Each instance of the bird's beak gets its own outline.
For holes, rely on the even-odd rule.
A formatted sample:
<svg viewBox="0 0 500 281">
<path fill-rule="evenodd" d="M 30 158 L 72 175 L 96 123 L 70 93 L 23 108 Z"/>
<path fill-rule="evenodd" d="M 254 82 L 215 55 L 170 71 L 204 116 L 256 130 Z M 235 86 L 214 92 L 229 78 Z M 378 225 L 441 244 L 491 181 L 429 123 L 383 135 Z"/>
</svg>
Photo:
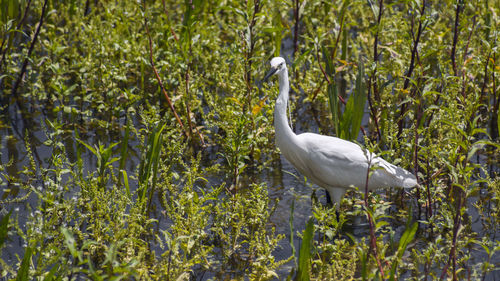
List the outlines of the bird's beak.
<svg viewBox="0 0 500 281">
<path fill-rule="evenodd" d="M 277 72 L 278 68 L 271 68 L 271 69 L 266 75 L 264 78 L 264 81 L 267 81 L 269 78 L 270 77 Z"/>
</svg>

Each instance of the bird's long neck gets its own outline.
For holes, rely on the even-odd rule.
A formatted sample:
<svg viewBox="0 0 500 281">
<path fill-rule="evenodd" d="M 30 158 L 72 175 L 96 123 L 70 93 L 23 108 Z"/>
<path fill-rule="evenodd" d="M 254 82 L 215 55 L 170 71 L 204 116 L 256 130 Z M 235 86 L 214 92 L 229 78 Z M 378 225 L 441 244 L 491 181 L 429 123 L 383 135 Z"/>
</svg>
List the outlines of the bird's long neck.
<svg viewBox="0 0 500 281">
<path fill-rule="evenodd" d="M 289 87 L 288 74 L 287 69 L 278 74 L 279 80 L 279 95 L 276 101 L 274 115 L 274 120 L 276 140 L 279 148 L 283 150 L 283 146 L 284 142 L 293 141 L 296 136 L 289 126 L 287 118 L 287 105 L 289 97 Z"/>
</svg>

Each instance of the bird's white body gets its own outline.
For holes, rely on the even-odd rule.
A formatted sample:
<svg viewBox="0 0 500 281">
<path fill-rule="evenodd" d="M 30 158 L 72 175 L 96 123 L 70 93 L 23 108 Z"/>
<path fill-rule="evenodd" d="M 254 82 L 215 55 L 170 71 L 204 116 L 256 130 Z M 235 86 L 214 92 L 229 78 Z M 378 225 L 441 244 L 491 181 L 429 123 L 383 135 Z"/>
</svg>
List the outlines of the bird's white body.
<svg viewBox="0 0 500 281">
<path fill-rule="evenodd" d="M 334 137 L 310 133 L 305 133 L 297 135 L 290 129 L 286 116 L 287 104 L 289 96 L 289 85 L 287 68 L 284 59 L 280 57 L 271 59 L 272 72 L 268 75 L 277 74 L 279 78 L 279 86 L 280 92 L 275 105 L 274 120 L 276 143 L 284 157 L 302 174 L 314 183 L 327 190 L 338 208 L 345 192 L 350 188 L 357 187 L 364 190 L 366 183 L 368 168 L 373 166 L 373 172 L 368 179 L 368 190 L 391 187 L 398 187 L 409 188 L 417 185 L 416 178 L 410 172 L 389 163 L 383 159 L 374 155 L 363 149 L 357 144 Z"/>
</svg>

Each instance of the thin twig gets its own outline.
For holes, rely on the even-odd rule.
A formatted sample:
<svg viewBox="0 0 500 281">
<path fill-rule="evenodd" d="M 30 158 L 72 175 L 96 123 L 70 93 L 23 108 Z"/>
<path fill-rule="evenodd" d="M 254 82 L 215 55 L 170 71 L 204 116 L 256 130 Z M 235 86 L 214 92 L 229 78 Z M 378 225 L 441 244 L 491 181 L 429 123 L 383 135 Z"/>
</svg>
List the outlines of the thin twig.
<svg viewBox="0 0 500 281">
<path fill-rule="evenodd" d="M 333 51 L 332 50 L 332 55 L 331 57 L 332 61 L 335 59 L 339 43 L 340 39 L 340 37 L 343 31 L 344 19 L 345 17 L 343 12 L 341 15 L 339 31 L 336 37 L 336 39 Z"/>
<path fill-rule="evenodd" d="M 466 83 L 465 68 L 468 50 L 470 44 L 470 40 L 473 33 L 475 29 L 476 25 L 476 18 L 474 15 L 473 20 L 473 25 L 469 33 L 466 45 L 464 51 L 462 66 L 462 77 L 461 75 L 462 81 L 462 86 L 461 91 L 463 99 L 464 103 L 465 102 L 466 94 L 466 90 L 465 92 L 466 87 Z"/>
<path fill-rule="evenodd" d="M 322 72 L 324 77 L 328 84 L 330 84 L 332 83 L 324 69 L 319 60 L 319 52 L 317 48 L 316 49 L 316 59 L 318 62 L 320 69 Z M 339 95 L 337 95 L 340 101 L 345 105 L 346 105 L 346 101 Z"/>
<path fill-rule="evenodd" d="M 260 11 L 261 6 L 260 5 L 260 0 L 256 0 L 254 3 L 254 9 L 251 20 L 249 26 L 249 36 L 250 46 L 247 46 L 246 59 L 246 75 L 245 79 L 247 83 L 248 97 L 248 105 L 250 108 L 251 102 L 251 92 L 253 87 L 251 82 L 252 80 L 251 71 L 252 67 L 253 55 L 256 40 L 254 40 L 254 28 L 256 24 L 257 19 L 257 15 Z"/>
<path fill-rule="evenodd" d="M 190 68 L 190 64 L 188 61 L 185 76 L 185 88 L 187 100 L 186 101 L 186 108 L 187 120 L 189 128 L 189 135 L 192 136 L 193 134 L 193 127 L 191 117 L 191 111 L 189 102 L 190 100 L 189 81 L 190 76 L 189 73 Z"/>
<path fill-rule="evenodd" d="M 456 64 L 456 46 L 458 41 L 459 29 L 459 16 L 461 8 L 463 4 L 463 0 L 458 0 L 456 8 L 455 19 L 454 28 L 453 45 L 452 43 L 451 57 L 452 65 L 455 77 L 456 76 L 458 76 L 458 72 Z"/>
<path fill-rule="evenodd" d="M 157 70 L 154 61 L 153 57 L 152 40 L 150 34 L 146 16 L 145 14 L 144 18 L 146 34 L 148 38 L 149 44 L 149 60 L 157 80 L 170 108 L 176 119 L 178 123 L 181 128 L 183 134 L 187 137 L 189 136 L 185 129 L 183 124 L 177 113 L 173 104 L 165 89 Z M 144 11 L 146 10 L 145 3 L 144 1 Z"/>
<path fill-rule="evenodd" d="M 12 89 L 11 96 L 15 98 L 17 94 L 17 90 L 19 85 L 21 82 L 24 75 L 25 74 L 31 53 L 33 52 L 34 46 L 36 42 L 42 26 L 44 22 L 44 19 L 48 2 L 48 0 L 45 0 L 42 9 L 41 15 L 32 41 L 26 57 L 24 60 L 21 70 L 17 79 L 14 84 Z M 22 105 L 19 102 L 18 105 Z"/>
<path fill-rule="evenodd" d="M 415 65 L 415 60 L 417 55 L 418 49 L 419 40 L 420 40 L 423 29 L 423 21 L 426 3 L 427 1 L 423 0 L 422 5 L 420 12 L 419 27 L 418 25 L 417 35 L 413 43 L 413 48 L 412 48 L 410 64 L 407 72 L 405 75 L 404 85 L 403 86 L 403 90 L 405 90 L 409 87 L 410 83 L 410 78 L 414 69 Z M 404 115 L 407 109 L 407 105 L 405 102 L 401 107 L 401 109 L 398 124 L 398 131 L 397 136 L 399 137 L 402 132 L 404 124 Z"/>
<path fill-rule="evenodd" d="M 415 118 L 414 135 L 414 147 L 413 156 L 414 170 L 414 174 L 416 178 L 418 184 L 418 170 L 419 172 L 418 165 L 418 145 L 419 137 L 418 130 L 423 113 L 422 114 L 421 102 L 420 102 L 415 110 L 416 120 Z M 421 189 L 417 188 L 417 202 L 419 201 L 420 197 L 420 190 Z M 421 212 L 421 208 L 420 204 L 416 204 L 418 205 L 418 216 L 420 219 Z"/>
<path fill-rule="evenodd" d="M 497 88 L 495 76 L 495 71 L 491 71 L 492 85 L 491 90 L 492 88 L 493 103 L 492 114 L 493 112 L 492 117 L 490 122 L 491 134 L 492 139 L 497 140 L 499 136 L 498 125 L 498 114 L 494 114 L 498 112 L 499 108 L 499 104 L 500 100 L 497 96 L 496 88 Z M 497 62 L 496 61 L 496 54 L 494 54 L 493 57 L 493 61 Z"/>
<path fill-rule="evenodd" d="M 320 84 L 318 86 L 313 92 L 311 100 L 312 104 L 313 103 L 317 97 L 320 91 L 323 86 L 324 80 L 321 80 Z"/>
<path fill-rule="evenodd" d="M 430 169 L 429 160 L 427 156 L 426 161 L 426 177 L 427 185 L 426 183 L 427 201 L 427 207 L 426 218 L 428 221 L 431 216 L 432 218 L 433 212 L 433 204 L 431 195 L 430 190 L 430 176 L 429 171 Z M 432 227 L 430 228 L 431 232 L 431 237 L 433 228 Z"/>
<path fill-rule="evenodd" d="M 28 1 L 24 10 L 24 12 L 23 16 L 19 21 L 16 27 L 16 30 L 20 30 L 20 29 L 26 18 L 31 4 L 31 0 L 28 0 Z M 0 47 L 0 51 L 2 55 L 1 59 L 0 60 L 0 69 L 3 64 L 8 48 L 8 46 L 5 47 L 5 49 L 3 48 L 5 43 L 10 40 L 6 40 L 6 38 L 5 37 L 2 41 L 2 45 Z M 8 33 L 9 32 L 4 33 L 7 35 Z"/>
<path fill-rule="evenodd" d="M 368 85 L 367 89 L 368 89 L 367 95 L 368 103 L 370 111 L 370 114 L 375 123 L 375 126 L 377 134 L 378 140 L 381 140 L 381 134 L 380 127 L 378 121 L 378 120 L 374 107 L 371 95 L 371 83 L 372 77 L 369 77 L 368 81 Z"/>
<path fill-rule="evenodd" d="M 482 100 L 485 93 L 486 85 L 488 82 L 488 67 L 491 54 L 491 50 L 490 49 L 486 58 L 484 69 L 484 73 L 483 82 L 481 88 L 481 100 Z"/>
<path fill-rule="evenodd" d="M 316 62 L 317 60 L 321 71 L 322 72 L 324 77 L 328 84 L 331 84 L 331 82 L 328 76 L 321 63 L 319 59 L 319 51 L 317 47 L 316 50 Z"/>
<path fill-rule="evenodd" d="M 367 212 L 369 222 L 370 230 L 370 247 L 378 266 L 381 275 L 381 279 L 384 280 L 384 271 L 382 267 L 382 265 L 378 256 L 376 241 L 375 232 L 375 227 L 374 222 L 372 217 L 368 211 L 368 184 L 369 180 L 372 157 L 368 151 L 367 157 L 369 158 L 366 177 L 365 186 L 365 196 L 364 201 Z"/>
<path fill-rule="evenodd" d="M 165 0 L 162 0 L 163 7 L 167 22 L 168 22 L 170 31 L 175 41 L 178 43 L 179 41 L 178 37 L 174 30 L 170 24 L 170 22 L 168 16 L 168 11 L 166 7 Z"/>
<path fill-rule="evenodd" d="M 379 0 L 379 11 L 377 19 L 377 27 L 375 36 L 374 40 L 373 55 L 373 60 L 375 64 L 375 67 L 372 74 L 369 78 L 368 87 L 368 102 L 372 118 L 374 121 L 376 129 L 378 139 L 381 140 L 381 133 L 378 121 L 378 115 L 375 108 L 372 96 L 372 88 L 375 99 L 378 105 L 381 101 L 380 95 L 378 91 L 377 80 L 376 75 L 377 71 L 379 52 L 378 54 L 379 33 L 381 20 L 383 12 L 383 0 Z"/>
<path fill-rule="evenodd" d="M 377 65 L 379 55 L 378 50 L 379 36 L 379 32 L 381 20 L 383 12 L 383 0 L 379 0 L 379 11 L 377 21 L 377 27 L 374 42 L 373 52 L 374 52 L 373 56 L 373 60 L 375 64 L 375 68 L 373 72 L 373 92 L 377 103 L 380 103 L 381 101 L 380 95 L 379 95 L 378 91 L 376 75 L 377 69 Z"/>
<path fill-rule="evenodd" d="M 455 281 L 457 280 L 456 271 L 456 244 L 458 235 L 458 231 L 461 223 L 461 210 L 463 202 L 466 198 L 463 196 L 458 196 L 458 204 L 454 221 L 452 244 L 452 245 L 448 258 L 448 260 L 441 274 L 440 279 L 441 280 L 443 280 L 446 275 L 447 277 L 447 271 L 450 264 L 451 263 L 452 263 L 453 271 L 453 280 Z"/>
<path fill-rule="evenodd" d="M 300 15 L 299 14 L 299 0 L 294 0 L 295 5 L 294 10 L 294 21 L 295 19 L 294 26 L 294 41 L 293 58 L 296 59 L 296 57 L 295 56 L 298 50 L 298 31 Z"/>
</svg>

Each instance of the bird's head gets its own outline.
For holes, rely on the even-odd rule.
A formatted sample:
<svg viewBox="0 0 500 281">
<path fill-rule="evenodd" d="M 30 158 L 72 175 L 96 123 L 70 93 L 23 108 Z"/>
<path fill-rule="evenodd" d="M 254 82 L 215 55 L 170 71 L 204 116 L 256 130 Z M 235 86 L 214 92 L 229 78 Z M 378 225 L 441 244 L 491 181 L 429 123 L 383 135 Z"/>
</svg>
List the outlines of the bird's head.
<svg viewBox="0 0 500 281">
<path fill-rule="evenodd" d="M 271 70 L 268 72 L 264 79 L 264 81 L 268 79 L 270 77 L 275 74 L 278 74 L 285 70 L 287 68 L 286 65 L 285 59 L 281 57 L 274 57 L 270 62 L 271 66 Z"/>
</svg>

